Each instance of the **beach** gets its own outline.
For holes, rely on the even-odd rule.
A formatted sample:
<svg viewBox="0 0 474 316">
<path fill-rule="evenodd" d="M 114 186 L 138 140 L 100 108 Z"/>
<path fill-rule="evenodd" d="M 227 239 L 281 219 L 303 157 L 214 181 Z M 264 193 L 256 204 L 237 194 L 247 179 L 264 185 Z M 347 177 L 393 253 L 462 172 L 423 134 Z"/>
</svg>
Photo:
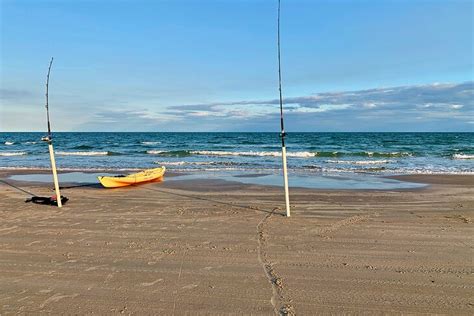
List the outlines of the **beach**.
<svg viewBox="0 0 474 316">
<path fill-rule="evenodd" d="M 474 315 L 474 124 L 473 1 L 178 1 L 1 1 L 0 108 L 0 315 Z"/>
<path fill-rule="evenodd" d="M 51 184 L 10 180 L 9 176 L 32 171 L 2 170 L 0 174 L 0 310 L 2 315 L 18 313 L 85 314 L 263 314 L 372 314 L 388 313 L 469 315 L 474 313 L 472 263 L 473 255 L 474 175 L 420 175 L 398 176 L 398 180 L 429 184 L 421 188 L 390 190 L 329 190 L 291 187 L 292 217 L 285 217 L 282 187 L 209 179 L 180 180 L 171 173 L 163 182 L 118 189 L 104 189 L 97 185 L 62 184 L 62 194 L 71 199 L 62 209 L 23 202 L 30 194 L 52 196 Z"/>
</svg>

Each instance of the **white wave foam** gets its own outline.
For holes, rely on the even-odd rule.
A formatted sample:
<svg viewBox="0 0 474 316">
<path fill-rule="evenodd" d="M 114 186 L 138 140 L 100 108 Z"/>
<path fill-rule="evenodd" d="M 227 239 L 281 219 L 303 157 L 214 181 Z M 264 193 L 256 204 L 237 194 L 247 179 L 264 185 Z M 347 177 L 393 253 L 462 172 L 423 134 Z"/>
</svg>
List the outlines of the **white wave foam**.
<svg viewBox="0 0 474 316">
<path fill-rule="evenodd" d="M 325 162 L 329 163 L 346 164 L 365 165 L 382 164 L 386 164 L 394 162 L 394 160 L 368 160 L 364 161 L 364 160 L 359 161 L 341 160 L 326 160 Z"/>
<path fill-rule="evenodd" d="M 158 164 L 179 166 L 184 165 L 212 165 L 216 163 L 214 162 L 192 162 L 182 161 L 168 162 L 164 162 L 156 161 L 153 163 Z"/>
<path fill-rule="evenodd" d="M 35 144 L 38 142 L 34 142 L 29 141 L 27 142 L 23 143 L 25 144 Z"/>
<path fill-rule="evenodd" d="M 306 170 L 311 171 L 319 173 L 325 173 L 330 174 L 335 173 L 339 174 L 340 173 L 350 173 L 348 174 L 356 173 L 369 172 L 373 172 L 373 170 L 370 170 L 358 168 L 325 168 L 319 167 L 321 168 L 310 168 Z"/>
<path fill-rule="evenodd" d="M 184 168 L 178 169 L 180 168 L 173 169 L 173 171 L 184 172 L 188 173 L 189 172 L 209 172 L 236 171 L 240 171 L 245 172 L 250 170 L 248 169 L 236 167 L 216 167 L 214 168 L 206 168 L 192 169 Z M 265 169 L 259 169 L 259 171 L 263 170 Z"/>
<path fill-rule="evenodd" d="M 24 167 L 20 166 L 12 167 L 6 167 L 0 166 L 0 170 L 29 170 L 33 171 L 37 170 L 39 171 L 46 170 L 50 170 L 50 168 L 44 167 Z M 59 168 L 58 168 L 58 170 L 63 170 Z"/>
<path fill-rule="evenodd" d="M 366 151 L 365 153 L 370 157 L 374 156 L 375 155 L 380 155 L 394 157 L 412 157 L 413 155 L 412 153 L 408 152 L 376 152 Z"/>
<path fill-rule="evenodd" d="M 165 162 L 155 161 L 152 163 L 156 164 L 168 166 L 178 166 L 190 164 L 188 163 L 183 161 L 173 162 Z"/>
<path fill-rule="evenodd" d="M 371 173 L 379 175 L 412 175 L 410 174 L 419 175 L 474 175 L 474 170 L 462 170 L 440 169 L 431 169 L 413 168 L 415 169 L 405 168 L 383 169 L 381 170 L 369 168 L 370 169 L 352 168 L 308 168 L 297 170 L 298 171 L 304 170 L 307 172 L 311 172 L 332 174 L 336 173 L 337 174 L 341 173 L 342 174 L 365 173 Z"/>
<path fill-rule="evenodd" d="M 474 159 L 474 155 L 470 154 L 453 154 L 453 159 Z"/>
<path fill-rule="evenodd" d="M 7 145 L 12 145 L 16 143 L 14 142 L 6 141 L 4 144 Z"/>
<path fill-rule="evenodd" d="M 96 167 L 98 168 L 90 167 L 61 167 L 56 169 L 59 171 L 66 171 L 89 172 L 112 172 L 117 171 L 115 172 L 122 171 L 142 171 L 145 169 L 143 168 L 118 168 Z M 24 167 L 20 166 L 14 167 L 6 167 L 0 166 L 0 170 L 29 170 L 34 171 L 51 170 L 50 167 L 35 167 L 37 166 L 29 167 Z"/>
<path fill-rule="evenodd" d="M 148 152 L 147 150 L 147 154 L 160 154 L 166 151 L 153 150 L 149 150 Z"/>
<path fill-rule="evenodd" d="M 152 145 L 161 144 L 161 142 L 157 141 L 142 141 L 141 144 L 146 145 Z"/>
<path fill-rule="evenodd" d="M 455 170 L 445 169 L 441 170 L 425 169 L 395 168 L 397 169 L 389 169 L 377 172 L 378 175 L 405 175 L 409 174 L 430 175 L 474 175 L 474 170 Z M 262 172 L 281 172 L 281 168 L 254 168 L 256 169 L 245 167 L 229 167 L 201 168 L 191 169 L 184 167 L 182 168 L 173 168 L 173 172 L 197 172 L 210 171 L 214 172 L 223 171 L 237 171 L 248 172 L 248 170 Z M 303 168 L 293 170 L 293 173 L 298 173 L 303 172 L 306 176 L 308 173 L 323 174 L 348 174 L 364 172 L 373 172 L 373 170 L 367 170 L 352 168 Z M 106 172 L 133 172 L 143 170 L 143 168 L 95 167 L 62 167 L 57 169 L 61 171 Z M 24 167 L 20 166 L 12 167 L 8 167 L 0 166 L 0 170 L 50 170 L 50 167 Z"/>
<path fill-rule="evenodd" d="M 390 170 L 390 174 L 405 175 L 405 174 L 434 175 L 474 175 L 474 171 L 468 170 L 442 170 L 420 169 L 407 169 L 402 168 L 398 169 Z"/>
<path fill-rule="evenodd" d="M 106 151 L 100 152 L 96 152 L 90 151 L 92 152 L 83 151 L 71 152 L 57 151 L 56 153 L 57 155 L 68 156 L 104 156 L 108 155 L 108 152 Z"/>
<path fill-rule="evenodd" d="M 0 152 L 0 156 L 20 156 L 27 155 L 27 153 L 25 152 Z"/>
<path fill-rule="evenodd" d="M 191 151 L 192 154 L 212 156 L 251 156 L 266 157 L 264 156 L 280 157 L 283 153 L 274 151 L 273 152 L 263 151 L 258 152 L 254 151 L 242 152 L 217 151 L 216 151 Z M 311 157 L 315 157 L 316 155 L 315 153 L 307 152 L 288 152 L 286 156 L 290 157 L 307 158 Z"/>
<path fill-rule="evenodd" d="M 172 166 L 181 166 L 186 165 L 201 166 L 218 165 L 229 166 L 227 165 L 232 165 L 235 163 L 229 162 L 225 162 L 205 161 L 154 161 L 155 164 L 165 165 Z"/>
</svg>

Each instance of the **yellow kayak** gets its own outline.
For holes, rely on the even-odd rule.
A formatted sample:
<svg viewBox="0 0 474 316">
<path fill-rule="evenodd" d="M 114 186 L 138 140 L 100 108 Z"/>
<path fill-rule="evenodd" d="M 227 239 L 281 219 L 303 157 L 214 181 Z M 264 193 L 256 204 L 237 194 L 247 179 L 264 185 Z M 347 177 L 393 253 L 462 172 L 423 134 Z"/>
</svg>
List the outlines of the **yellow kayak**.
<svg viewBox="0 0 474 316">
<path fill-rule="evenodd" d="M 164 175 L 166 169 L 164 166 L 159 168 L 149 169 L 136 173 L 123 176 L 99 176 L 98 178 L 100 182 L 105 188 L 111 188 L 122 187 L 137 184 L 161 180 Z"/>
</svg>

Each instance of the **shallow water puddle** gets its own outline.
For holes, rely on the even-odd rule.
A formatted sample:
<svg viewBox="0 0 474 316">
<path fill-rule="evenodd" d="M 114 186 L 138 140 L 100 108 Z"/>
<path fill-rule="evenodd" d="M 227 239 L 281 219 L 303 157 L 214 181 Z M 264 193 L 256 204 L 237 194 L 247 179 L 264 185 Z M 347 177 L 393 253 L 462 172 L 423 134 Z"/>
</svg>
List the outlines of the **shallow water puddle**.
<svg viewBox="0 0 474 316">
<path fill-rule="evenodd" d="M 379 190 L 404 189 L 413 189 L 428 186 L 425 184 L 407 182 L 371 175 L 352 174 L 342 175 L 328 175 L 314 174 L 310 175 L 294 174 L 290 174 L 289 179 L 290 187 L 295 187 L 319 189 L 336 189 Z M 179 181 L 205 179 L 232 181 L 249 184 L 283 186 L 282 176 L 277 174 L 264 174 L 233 172 L 206 172 L 204 173 L 177 175 L 167 179 L 167 181 Z M 76 172 L 67 172 L 58 174 L 60 182 L 73 183 L 98 183 L 97 176 L 114 176 L 118 173 L 98 173 Z M 52 174 L 23 174 L 10 176 L 10 179 L 18 181 L 52 183 Z"/>
<path fill-rule="evenodd" d="M 58 173 L 59 182 L 76 183 L 99 183 L 97 176 L 114 176 L 118 173 L 98 173 L 76 172 L 68 172 L 66 173 Z M 46 173 L 48 174 L 31 174 L 13 175 L 8 178 L 17 181 L 36 182 L 47 183 L 52 183 L 52 174 Z"/>
<path fill-rule="evenodd" d="M 412 189 L 426 187 L 426 184 L 399 181 L 394 179 L 386 178 L 370 175 L 349 174 L 347 175 L 307 175 L 289 174 L 289 183 L 290 187 L 295 187 L 321 189 L 350 189 L 365 190 L 369 189 L 376 190 L 407 189 Z M 249 184 L 283 186 L 283 182 L 282 175 L 274 174 L 250 174 L 246 175 L 241 173 L 231 174 L 233 173 L 202 173 L 198 174 L 190 174 L 174 177 L 169 181 L 180 180 L 203 179 L 213 179 L 239 182 Z"/>
</svg>

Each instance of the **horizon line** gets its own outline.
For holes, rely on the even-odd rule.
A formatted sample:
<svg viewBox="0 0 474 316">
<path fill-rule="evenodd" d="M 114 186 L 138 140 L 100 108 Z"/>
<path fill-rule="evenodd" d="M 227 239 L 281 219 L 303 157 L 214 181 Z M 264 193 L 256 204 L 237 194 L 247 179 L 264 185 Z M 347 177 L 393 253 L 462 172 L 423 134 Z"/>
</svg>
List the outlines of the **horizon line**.
<svg viewBox="0 0 474 316">
<path fill-rule="evenodd" d="M 58 133 L 138 133 L 192 133 L 235 133 L 233 134 L 242 133 L 275 133 L 279 135 L 280 131 L 119 131 L 55 131 L 51 133 Z M 287 134 L 296 133 L 401 133 L 465 133 L 474 133 L 474 131 L 290 131 L 285 133 Z M 2 131 L 1 133 L 47 133 L 44 131 Z"/>
</svg>

